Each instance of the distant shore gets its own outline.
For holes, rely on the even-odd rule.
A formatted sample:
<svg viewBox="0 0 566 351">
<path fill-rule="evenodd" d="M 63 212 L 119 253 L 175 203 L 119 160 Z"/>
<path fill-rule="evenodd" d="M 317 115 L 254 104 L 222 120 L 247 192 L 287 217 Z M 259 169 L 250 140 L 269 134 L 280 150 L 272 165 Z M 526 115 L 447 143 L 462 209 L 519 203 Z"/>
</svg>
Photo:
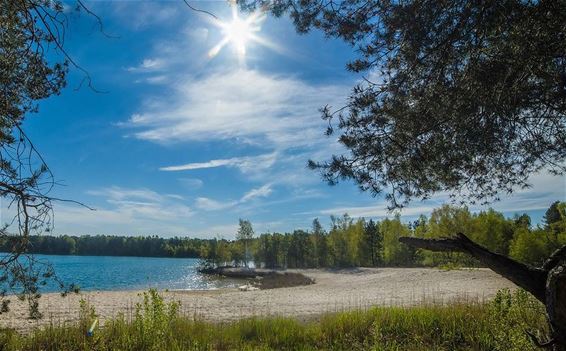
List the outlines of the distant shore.
<svg viewBox="0 0 566 351">
<path fill-rule="evenodd" d="M 365 309 L 375 305 L 385 305 L 406 306 L 424 303 L 446 303 L 456 300 L 482 300 L 491 298 L 499 290 L 503 288 L 515 289 L 515 285 L 487 269 L 467 269 L 447 271 L 429 268 L 361 268 L 357 269 L 325 270 L 290 270 L 290 272 L 299 272 L 315 280 L 315 284 L 276 289 L 249 291 L 241 291 L 237 289 L 160 291 L 166 300 L 181 302 L 181 313 L 211 321 L 228 321 L 255 316 L 283 316 L 310 319 L 324 313 L 355 309 Z M 79 301 L 82 297 L 95 307 L 102 323 L 105 319 L 114 317 L 121 312 L 127 319 L 135 312 L 135 304 L 141 300 L 141 291 L 95 291 L 70 295 L 64 298 L 55 293 L 44 294 L 40 301 L 40 310 L 45 317 L 40 320 L 31 320 L 27 318 L 27 305 L 13 297 L 10 312 L 0 315 L 0 327 L 8 327 L 25 332 L 39 326 L 76 321 L 78 317 Z"/>
</svg>

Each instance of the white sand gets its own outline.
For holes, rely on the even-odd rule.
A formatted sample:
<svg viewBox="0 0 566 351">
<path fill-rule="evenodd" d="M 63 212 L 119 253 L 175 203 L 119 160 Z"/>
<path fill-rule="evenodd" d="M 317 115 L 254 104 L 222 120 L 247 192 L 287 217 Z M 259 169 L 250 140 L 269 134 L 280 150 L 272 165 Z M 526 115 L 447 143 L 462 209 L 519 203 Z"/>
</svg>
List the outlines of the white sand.
<svg viewBox="0 0 566 351">
<path fill-rule="evenodd" d="M 350 309 L 364 309 L 374 305 L 413 305 L 425 302 L 430 303 L 446 303 L 456 299 L 477 300 L 489 299 L 500 289 L 505 288 L 516 289 L 515 285 L 487 269 L 481 269 L 445 271 L 426 268 L 362 268 L 333 271 L 327 270 L 299 270 L 304 274 L 315 279 L 317 284 L 297 287 L 255 291 L 239 291 L 232 289 L 209 291 L 180 291 L 160 292 L 168 300 L 180 301 L 182 313 L 214 321 L 228 321 L 258 315 L 275 315 L 308 319 L 326 312 L 332 312 Z M 13 327 L 20 331 L 28 331 L 34 327 L 47 324 L 51 322 L 58 323 L 73 321 L 78 318 L 79 300 L 84 297 L 94 307 L 102 322 L 106 319 L 115 316 L 122 311 L 128 319 L 133 313 L 135 304 L 141 300 L 140 291 L 98 291 L 70 295 L 64 298 L 57 294 L 44 294 L 40 301 L 40 309 L 44 315 L 43 319 L 35 321 L 27 318 L 27 305 L 13 297 L 10 312 L 0 315 L 0 327 Z"/>
</svg>

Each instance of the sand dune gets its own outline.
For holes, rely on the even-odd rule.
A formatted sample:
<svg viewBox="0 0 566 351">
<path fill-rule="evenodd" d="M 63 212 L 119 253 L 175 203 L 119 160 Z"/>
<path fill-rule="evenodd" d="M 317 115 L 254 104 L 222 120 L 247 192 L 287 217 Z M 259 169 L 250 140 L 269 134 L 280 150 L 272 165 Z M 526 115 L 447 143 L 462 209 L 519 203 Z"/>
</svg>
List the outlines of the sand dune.
<svg viewBox="0 0 566 351">
<path fill-rule="evenodd" d="M 316 284 L 296 287 L 254 291 L 239 291 L 232 289 L 209 291 L 162 291 L 163 295 L 166 299 L 180 301 L 182 313 L 214 321 L 228 321 L 258 315 L 275 315 L 308 319 L 324 313 L 359 308 L 363 309 L 375 305 L 413 305 L 425 302 L 430 303 L 444 303 L 459 299 L 489 299 L 500 289 L 505 288 L 513 289 L 517 286 L 486 269 L 480 269 L 445 271 L 427 268 L 361 268 L 340 270 L 296 270 L 316 280 Z M 41 299 L 40 309 L 45 317 L 40 320 L 31 320 L 27 318 L 26 304 L 14 298 L 12 303 L 10 312 L 0 315 L 0 326 L 14 328 L 20 331 L 28 331 L 35 327 L 51 323 L 65 323 L 78 319 L 79 298 L 84 298 L 94 306 L 102 322 L 106 319 L 123 312 L 127 318 L 132 315 L 136 303 L 140 301 L 140 291 L 96 291 L 67 296 L 63 298 L 58 294 L 45 294 Z"/>
</svg>

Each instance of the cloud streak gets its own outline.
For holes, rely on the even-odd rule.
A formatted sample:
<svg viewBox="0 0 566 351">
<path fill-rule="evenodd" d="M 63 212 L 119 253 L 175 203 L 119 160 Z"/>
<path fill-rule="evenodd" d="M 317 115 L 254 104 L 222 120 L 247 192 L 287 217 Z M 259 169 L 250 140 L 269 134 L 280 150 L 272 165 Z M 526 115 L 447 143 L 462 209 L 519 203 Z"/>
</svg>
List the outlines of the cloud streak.
<svg viewBox="0 0 566 351">
<path fill-rule="evenodd" d="M 271 167 L 275 162 L 277 158 L 277 153 L 270 153 L 257 156 L 236 157 L 228 159 L 216 159 L 205 162 L 189 163 L 181 165 L 161 167 L 159 170 L 164 171 L 184 171 L 222 167 L 234 167 L 239 169 L 244 172 L 254 169 L 263 169 Z"/>
<path fill-rule="evenodd" d="M 133 66 L 126 68 L 127 71 L 132 72 L 149 72 L 161 69 L 165 66 L 163 60 L 159 59 L 152 59 L 146 58 L 137 66 Z"/>
<path fill-rule="evenodd" d="M 272 192 L 273 191 L 270 184 L 267 184 L 257 189 L 253 189 L 248 192 L 241 198 L 240 202 L 247 202 L 255 198 L 258 198 L 265 197 L 269 196 Z"/>
<path fill-rule="evenodd" d="M 200 197 L 196 199 L 195 203 L 195 207 L 202 210 L 209 211 L 225 210 L 240 205 L 247 203 L 259 198 L 265 198 L 272 194 L 273 190 L 271 184 L 266 184 L 258 188 L 254 188 L 244 194 L 239 200 L 225 201 L 219 201 L 204 197 Z"/>
</svg>

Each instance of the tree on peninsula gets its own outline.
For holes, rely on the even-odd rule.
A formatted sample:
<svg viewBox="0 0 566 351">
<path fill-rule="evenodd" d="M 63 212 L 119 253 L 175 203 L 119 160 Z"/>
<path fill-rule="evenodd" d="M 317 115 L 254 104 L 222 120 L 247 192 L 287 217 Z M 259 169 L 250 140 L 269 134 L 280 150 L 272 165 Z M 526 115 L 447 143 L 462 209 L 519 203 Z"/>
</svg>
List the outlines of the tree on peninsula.
<svg viewBox="0 0 566 351">
<path fill-rule="evenodd" d="M 239 228 L 236 237 L 237 240 L 241 240 L 244 244 L 244 264 L 247 269 L 248 267 L 250 258 L 249 249 L 249 244 L 254 234 L 253 228 L 251 223 L 249 220 L 239 219 Z"/>
</svg>

